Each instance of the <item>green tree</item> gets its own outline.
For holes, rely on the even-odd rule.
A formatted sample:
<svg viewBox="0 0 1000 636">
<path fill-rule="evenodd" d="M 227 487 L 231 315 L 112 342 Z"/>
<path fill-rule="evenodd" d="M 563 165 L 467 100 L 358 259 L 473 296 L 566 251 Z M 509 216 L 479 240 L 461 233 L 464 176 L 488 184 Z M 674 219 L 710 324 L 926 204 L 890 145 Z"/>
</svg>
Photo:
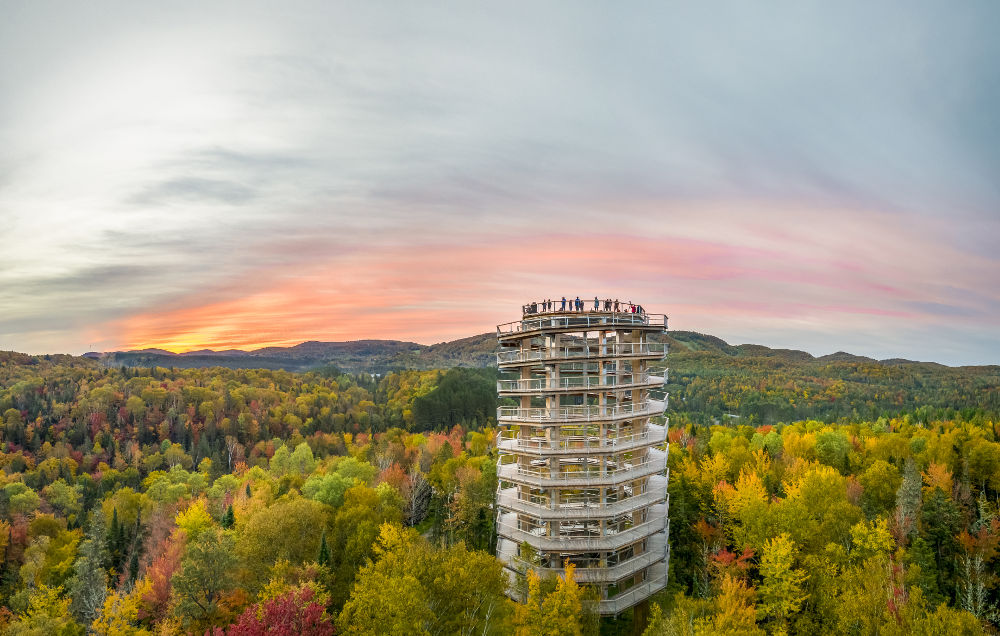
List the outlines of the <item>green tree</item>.
<svg viewBox="0 0 1000 636">
<path fill-rule="evenodd" d="M 358 485 L 346 490 L 343 506 L 336 511 L 331 529 L 331 579 L 330 588 L 333 607 L 341 607 L 348 597 L 356 574 L 373 554 L 373 547 L 383 523 L 401 524 L 402 520 L 402 510 L 400 502 L 393 500 L 386 491 L 379 492 L 364 485 Z"/>
<path fill-rule="evenodd" d="M 491 554 L 468 550 L 462 544 L 442 549 L 434 549 L 412 529 L 405 529 L 395 524 L 383 524 L 374 549 L 374 556 L 359 572 L 350 597 L 341 614 L 341 623 L 349 633 L 374 634 L 384 630 L 389 633 L 454 634 L 504 634 L 510 603 L 505 594 L 507 580 L 499 563 Z"/>
<path fill-rule="evenodd" d="M 326 523 L 324 507 L 320 503 L 296 496 L 292 498 L 281 500 L 269 507 L 260 509 L 246 516 L 237 544 L 237 552 L 249 575 L 248 582 L 250 589 L 256 590 L 267 582 L 270 568 L 281 559 L 295 565 L 314 562 L 319 549 L 320 537 L 316 530 L 323 528 Z"/>
<path fill-rule="evenodd" d="M 203 531 L 187 545 L 179 570 L 172 576 L 172 585 L 177 599 L 176 612 L 186 625 L 193 627 L 206 627 L 219 613 L 218 603 L 222 594 L 232 589 L 234 584 L 233 577 L 237 560 L 234 550 L 234 541 L 229 532 L 216 528 L 210 528 Z"/>
<path fill-rule="evenodd" d="M 857 479 L 863 488 L 862 501 L 864 510 L 871 517 L 888 511 L 896 504 L 897 492 L 901 485 L 902 479 L 898 469 L 889 463 L 882 459 L 874 461 Z"/>
<path fill-rule="evenodd" d="M 847 462 L 849 443 L 847 438 L 842 432 L 835 430 L 820 432 L 816 437 L 816 443 L 815 450 L 817 458 L 823 463 L 832 467 L 842 472 L 846 472 L 848 467 Z"/>
<path fill-rule="evenodd" d="M 11 514 L 20 514 L 25 515 L 37 509 L 41 500 L 37 493 L 22 482 L 12 482 L 3 487 L 3 491 L 7 499 L 8 508 Z"/>
</svg>

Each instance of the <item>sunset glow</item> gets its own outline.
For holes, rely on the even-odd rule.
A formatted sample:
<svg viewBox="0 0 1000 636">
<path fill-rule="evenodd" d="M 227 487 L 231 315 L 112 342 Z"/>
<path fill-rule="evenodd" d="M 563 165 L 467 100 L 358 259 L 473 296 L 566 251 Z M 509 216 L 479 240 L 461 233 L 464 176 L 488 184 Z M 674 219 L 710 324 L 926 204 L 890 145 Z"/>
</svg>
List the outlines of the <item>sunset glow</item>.
<svg viewBox="0 0 1000 636">
<path fill-rule="evenodd" d="M 298 15 L 260 4 L 239 12 L 182 3 L 168 11 L 129 4 L 104 13 L 67 5 L 60 24 L 88 24 L 88 29 L 56 28 L 44 8 L 23 4 L 0 25 L 0 112 L 0 217 L 6 240 L 0 260 L 0 349 L 72 353 L 153 347 L 177 351 L 292 345 L 307 340 L 398 339 L 430 344 L 490 331 L 531 298 L 572 296 L 629 298 L 671 316 L 671 328 L 822 354 L 842 349 L 879 358 L 910 357 L 960 364 L 997 361 L 1000 294 L 998 155 L 990 132 L 1000 104 L 979 86 L 993 85 L 998 44 L 984 21 L 948 11 L 801 5 L 780 18 L 736 5 L 726 25 L 705 7 L 649 7 L 646 16 L 551 4 L 525 25 L 516 11 L 491 13 L 464 7 L 428 17 L 383 9 L 316 6 Z M 882 40 L 865 35 L 889 29 L 909 36 Z"/>
</svg>

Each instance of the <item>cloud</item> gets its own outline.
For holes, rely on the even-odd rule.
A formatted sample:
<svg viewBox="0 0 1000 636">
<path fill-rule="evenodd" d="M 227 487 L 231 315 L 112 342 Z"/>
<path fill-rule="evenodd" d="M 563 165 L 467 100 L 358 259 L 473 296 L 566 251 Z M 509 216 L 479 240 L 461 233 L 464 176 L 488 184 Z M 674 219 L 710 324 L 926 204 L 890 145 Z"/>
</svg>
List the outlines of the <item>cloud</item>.
<svg viewBox="0 0 1000 636">
<path fill-rule="evenodd" d="M 98 3 L 87 7 L 22 4 L 0 26 L 0 218 L 7 240 L 0 258 L 0 347 L 81 352 L 93 340 L 112 346 L 160 343 L 188 347 L 355 337 L 411 338 L 430 342 L 488 329 L 531 296 L 576 292 L 627 295 L 670 312 L 686 328 L 757 338 L 792 338 L 803 346 L 842 338 L 866 352 L 907 353 L 894 334 L 949 329 L 948 360 L 996 360 L 1000 349 L 980 336 L 996 324 L 1000 193 L 995 120 L 1000 44 L 990 31 L 1000 14 L 994 3 L 973 3 L 961 12 L 904 3 L 797 4 L 769 14 L 736 2 L 717 6 L 648 4 L 630 11 L 569 3 L 486 9 L 463 4 L 441 7 L 340 6 L 304 2 L 298 12 L 252 3 L 233 9 L 186 2 L 163 7 Z"/>
<path fill-rule="evenodd" d="M 128 202 L 137 206 L 183 203 L 190 201 L 236 205 L 245 204 L 256 198 L 255 189 L 239 183 L 193 177 L 171 179 L 152 186 L 131 197 Z"/>
</svg>

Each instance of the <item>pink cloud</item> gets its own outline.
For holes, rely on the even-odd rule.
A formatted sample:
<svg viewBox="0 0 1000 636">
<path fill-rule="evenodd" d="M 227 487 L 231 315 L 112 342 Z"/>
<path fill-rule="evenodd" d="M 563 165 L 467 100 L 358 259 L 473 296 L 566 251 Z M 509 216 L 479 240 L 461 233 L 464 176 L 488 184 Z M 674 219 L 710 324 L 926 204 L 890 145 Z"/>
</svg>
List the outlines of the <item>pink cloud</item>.
<svg viewBox="0 0 1000 636">
<path fill-rule="evenodd" d="M 489 331 L 499 322 L 516 318 L 519 307 L 527 300 L 561 296 L 614 297 L 643 303 L 650 310 L 681 316 L 680 326 L 705 330 L 720 323 L 749 321 L 773 327 L 806 322 L 818 328 L 836 329 L 880 318 L 921 322 L 939 318 L 914 309 L 907 301 L 919 300 L 936 277 L 954 268 L 953 254 L 927 236 L 906 230 L 898 234 L 886 231 L 891 222 L 859 211 L 840 211 L 837 225 L 812 227 L 807 222 L 783 227 L 790 213 L 787 209 L 754 219 L 711 207 L 692 211 L 698 223 L 649 224 L 649 230 L 607 231 L 593 226 L 541 234 L 513 227 L 491 236 L 468 236 L 462 241 L 448 242 L 418 237 L 391 236 L 315 259 L 308 264 L 297 262 L 254 270 L 218 289 L 201 290 L 178 299 L 172 306 L 144 311 L 101 327 L 102 333 L 128 348 L 154 346 L 177 350 L 295 344 L 304 340 L 401 339 L 428 343 Z M 868 223 L 870 232 L 881 233 L 877 239 L 860 241 L 854 223 Z M 715 238 L 705 227 L 728 228 Z M 831 218 L 831 214 L 808 211 L 818 219 Z"/>
</svg>

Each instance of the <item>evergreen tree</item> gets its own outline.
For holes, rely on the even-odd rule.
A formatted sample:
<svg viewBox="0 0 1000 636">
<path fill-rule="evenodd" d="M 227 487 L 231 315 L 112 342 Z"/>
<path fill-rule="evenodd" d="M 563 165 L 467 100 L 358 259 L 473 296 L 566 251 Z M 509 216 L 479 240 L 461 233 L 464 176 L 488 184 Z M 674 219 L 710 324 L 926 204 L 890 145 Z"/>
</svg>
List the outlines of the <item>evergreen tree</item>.
<svg viewBox="0 0 1000 636">
<path fill-rule="evenodd" d="M 143 527 L 141 519 L 141 509 L 137 513 L 136 520 L 131 533 L 131 544 L 128 550 L 129 556 L 128 572 L 129 574 L 129 581 L 134 582 L 137 578 L 139 566 L 139 560 L 144 548 L 144 538 Z M 127 536 L 125 543 L 129 543 Z"/>
<path fill-rule="evenodd" d="M 71 609 L 74 615 L 81 624 L 87 625 L 91 624 L 103 605 L 105 598 L 108 579 L 103 564 L 107 558 L 106 541 L 103 513 L 98 507 L 91 514 L 91 521 L 87 536 L 80 546 L 79 556 L 74 565 L 74 576 L 69 580 L 68 592 L 72 600 Z"/>
<path fill-rule="evenodd" d="M 938 585 L 938 572 L 933 549 L 922 537 L 916 537 L 907 551 L 906 558 L 910 568 L 908 575 L 923 592 L 928 601 L 932 605 L 937 605 L 944 601 Z"/>
<path fill-rule="evenodd" d="M 122 560 L 123 530 L 118 518 L 117 508 L 114 508 L 110 529 L 107 535 L 106 546 L 108 558 L 107 567 L 113 570 L 117 570 Z M 99 513 L 99 508 L 95 510 L 95 514 Z"/>
<path fill-rule="evenodd" d="M 139 563 L 139 551 L 135 549 L 132 553 L 129 563 L 129 582 L 134 582 L 138 579 Z"/>
<path fill-rule="evenodd" d="M 320 566 L 327 566 L 330 561 L 330 555 L 325 536 L 325 528 L 321 535 L 321 542 L 317 561 Z M 232 510 L 231 506 L 229 510 Z"/>
<path fill-rule="evenodd" d="M 921 536 L 925 537 L 933 553 L 937 571 L 937 585 L 946 598 L 952 598 L 956 583 L 954 573 L 959 545 L 955 537 L 962 527 L 961 513 L 957 505 L 939 488 L 935 488 L 923 505 L 922 513 Z"/>
<path fill-rule="evenodd" d="M 226 529 L 230 529 L 234 527 L 235 523 L 235 517 L 233 508 L 231 503 L 227 509 L 225 513 L 221 522 L 222 527 Z"/>
<path fill-rule="evenodd" d="M 921 477 L 912 458 L 908 458 L 905 465 L 903 479 L 897 493 L 896 524 L 903 536 L 911 537 L 917 533 L 917 523 L 921 505 L 921 488 L 922 482 Z"/>
</svg>

